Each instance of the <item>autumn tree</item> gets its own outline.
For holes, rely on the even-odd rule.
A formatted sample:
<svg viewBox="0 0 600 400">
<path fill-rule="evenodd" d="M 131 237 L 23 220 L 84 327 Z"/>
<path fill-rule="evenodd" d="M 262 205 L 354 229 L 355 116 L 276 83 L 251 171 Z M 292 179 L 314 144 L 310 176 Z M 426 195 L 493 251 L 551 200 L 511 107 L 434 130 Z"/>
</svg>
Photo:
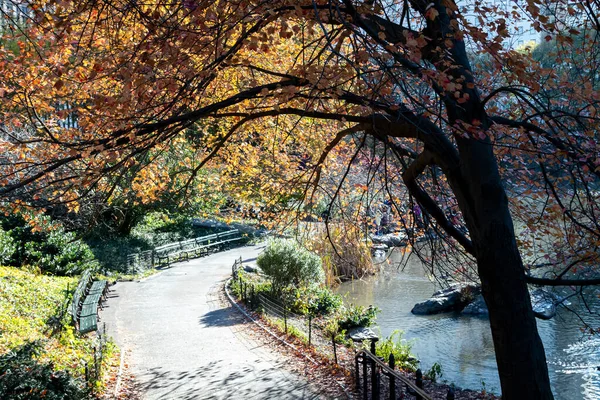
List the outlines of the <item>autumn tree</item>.
<svg viewBox="0 0 600 400">
<path fill-rule="evenodd" d="M 41 200 L 74 207 L 92 190 L 111 195 L 116 176 L 134 168 L 141 156 L 163 151 L 176 142 L 193 138 L 198 162 L 181 159 L 178 177 L 185 188 L 204 167 L 222 172 L 221 184 L 232 182 L 240 198 L 259 196 L 267 204 L 284 208 L 313 204 L 322 196 L 331 204 L 345 192 L 369 191 L 369 181 L 347 188 L 348 179 L 363 159 L 370 159 L 369 178 L 377 174 L 398 213 L 406 201 L 418 203 L 443 243 L 473 262 L 488 309 L 504 399 L 552 399 L 546 361 L 529 298 L 528 284 L 582 286 L 600 283 L 596 269 L 600 239 L 598 188 L 600 158 L 598 154 L 598 2 L 586 1 L 573 5 L 568 1 L 455 2 L 451 0 L 388 0 L 257 1 L 237 0 L 140 2 L 128 0 L 80 1 L 37 1 L 30 2 L 31 16 L 27 29 L 13 28 L 11 39 L 19 48 L 0 50 L 0 95 L 2 195 L 7 206 L 35 206 Z M 578 75 L 563 73 L 510 45 L 517 29 L 525 24 L 561 49 L 554 56 L 556 66 L 576 62 Z M 165 185 L 160 173 L 148 166 L 137 173 L 138 184 L 130 188 L 142 198 L 156 196 Z M 531 241 L 515 230 L 513 216 L 535 236 L 546 235 L 554 242 L 544 247 L 543 263 L 539 263 Z M 66 128 L 61 121 L 76 115 L 77 127 Z M 476 56 L 486 61 L 474 68 L 471 62 Z"/>
</svg>

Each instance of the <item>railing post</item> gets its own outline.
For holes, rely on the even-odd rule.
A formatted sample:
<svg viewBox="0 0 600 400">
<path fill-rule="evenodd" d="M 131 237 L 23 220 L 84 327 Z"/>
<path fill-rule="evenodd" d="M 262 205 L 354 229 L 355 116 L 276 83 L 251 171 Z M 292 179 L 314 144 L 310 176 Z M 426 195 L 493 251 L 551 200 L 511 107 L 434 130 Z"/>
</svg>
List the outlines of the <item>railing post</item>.
<svg viewBox="0 0 600 400">
<path fill-rule="evenodd" d="M 332 343 L 333 347 L 334 359 L 336 366 L 338 363 L 337 352 L 335 338 L 335 333 L 332 333 Z"/>
<path fill-rule="evenodd" d="M 455 400 L 455 389 L 452 387 L 450 387 L 448 391 L 446 399 L 449 400 Z"/>
<path fill-rule="evenodd" d="M 284 328 L 286 336 L 288 332 L 287 319 L 287 309 L 286 304 L 287 303 L 283 302 L 284 321 Z"/>
<path fill-rule="evenodd" d="M 368 387 L 367 366 L 367 362 L 368 364 L 366 353 L 363 353 L 363 361 L 362 359 L 363 367 L 363 400 L 367 400 L 368 398 Z"/>
<path fill-rule="evenodd" d="M 360 355 L 356 353 L 355 358 L 355 374 L 356 390 L 360 390 L 360 382 L 359 359 Z"/>
<path fill-rule="evenodd" d="M 389 388 L 390 392 L 389 397 L 390 400 L 395 400 L 396 398 L 396 387 L 395 376 L 393 373 L 389 374 Z M 389 365 L 390 369 L 395 370 L 395 358 L 393 353 L 390 353 L 389 360 Z"/>
<path fill-rule="evenodd" d="M 312 329 L 312 314 L 309 313 L 308 322 L 308 342 L 309 346 L 311 345 Z"/>
<path fill-rule="evenodd" d="M 377 373 L 377 365 L 374 357 L 371 361 L 371 382 L 372 400 L 379 400 L 378 380 Z M 371 341 L 370 349 L 373 356 L 376 357 L 376 344 L 375 339 Z"/>
<path fill-rule="evenodd" d="M 421 389 L 423 388 L 423 377 L 421 369 L 417 369 L 416 374 L 416 386 Z M 416 400 L 422 400 L 422 396 L 417 393 L 415 397 L 416 397 Z"/>
</svg>

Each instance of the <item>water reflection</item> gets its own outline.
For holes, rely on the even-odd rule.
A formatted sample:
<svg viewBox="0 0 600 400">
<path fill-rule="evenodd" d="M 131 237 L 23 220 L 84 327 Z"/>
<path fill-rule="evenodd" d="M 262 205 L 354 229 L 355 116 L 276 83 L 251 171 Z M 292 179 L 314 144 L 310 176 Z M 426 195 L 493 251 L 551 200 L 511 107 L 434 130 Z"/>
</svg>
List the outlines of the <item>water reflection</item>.
<svg viewBox="0 0 600 400">
<path fill-rule="evenodd" d="M 492 339 L 488 319 L 479 317 L 463 316 L 457 313 L 441 314 L 429 316 L 414 316 L 410 311 L 415 303 L 429 298 L 435 289 L 435 285 L 428 279 L 418 259 L 412 257 L 402 270 L 389 266 L 379 275 L 364 281 L 349 282 L 342 284 L 338 291 L 349 302 L 362 305 L 377 305 L 381 310 L 377 320 L 382 335 L 386 336 L 396 329 L 403 329 L 406 339 L 413 341 L 413 351 L 421 361 L 421 367 L 428 370 L 434 362 L 441 363 L 444 374 L 443 378 L 463 388 L 481 389 L 484 385 L 486 390 L 498 393 L 500 386 L 497 372 Z M 600 399 L 600 338 L 585 336 L 580 329 L 582 325 L 576 315 L 560 308 L 556 317 L 547 321 L 537 321 L 540 334 L 546 350 L 552 387 L 557 400 L 585 400 Z M 600 320 L 596 317 L 589 321 L 595 326 L 600 326 Z M 578 309 L 577 301 L 573 301 L 572 308 Z M 598 310 L 598 301 L 590 305 Z"/>
</svg>

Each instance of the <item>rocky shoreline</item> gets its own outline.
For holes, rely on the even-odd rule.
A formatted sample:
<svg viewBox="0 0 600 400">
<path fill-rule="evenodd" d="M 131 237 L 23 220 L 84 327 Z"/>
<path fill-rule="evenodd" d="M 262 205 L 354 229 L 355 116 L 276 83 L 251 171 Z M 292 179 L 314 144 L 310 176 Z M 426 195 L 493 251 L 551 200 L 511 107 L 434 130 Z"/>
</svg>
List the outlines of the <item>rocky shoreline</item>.
<svg viewBox="0 0 600 400">
<path fill-rule="evenodd" d="M 433 293 L 432 297 L 416 304 L 411 311 L 414 315 L 428 315 L 451 312 L 459 312 L 464 315 L 481 316 L 488 316 L 488 310 L 482 294 L 480 285 L 469 283 L 453 283 L 447 288 L 439 290 Z M 538 288 L 530 291 L 530 295 L 534 314 L 538 318 L 546 320 L 553 318 L 556 314 L 556 310 L 557 306 L 566 302 L 554 293 L 544 289 Z"/>
</svg>

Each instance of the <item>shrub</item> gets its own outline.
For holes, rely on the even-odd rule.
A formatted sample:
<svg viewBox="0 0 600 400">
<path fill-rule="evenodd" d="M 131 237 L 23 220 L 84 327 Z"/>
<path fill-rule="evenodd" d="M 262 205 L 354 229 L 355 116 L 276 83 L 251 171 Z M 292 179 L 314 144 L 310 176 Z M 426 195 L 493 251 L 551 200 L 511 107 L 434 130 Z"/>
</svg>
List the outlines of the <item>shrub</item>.
<svg viewBox="0 0 600 400">
<path fill-rule="evenodd" d="M 36 359 L 42 346 L 40 342 L 31 342 L 0 356 L 0 398 L 7 399 L 24 399 L 67 400 L 79 400 L 87 397 L 86 393 L 81 382 L 75 379 L 67 371 L 54 371 L 52 364 L 40 362 Z"/>
<path fill-rule="evenodd" d="M 1 229 L 0 230 L 0 265 L 4 265 L 9 262 L 12 258 L 16 250 L 16 246 L 14 240 L 10 235 L 10 234 Z"/>
<path fill-rule="evenodd" d="M 75 275 L 89 267 L 89 263 L 94 259 L 93 253 L 85 243 L 76 237 L 75 233 L 66 231 L 60 223 L 51 221 L 48 216 L 39 216 L 31 218 L 31 224 L 21 215 L 4 216 L 0 218 L 1 228 L 11 236 L 14 251 L 7 250 L 5 263 L 15 266 L 32 266 L 37 270 L 58 275 Z M 0 253 L 3 246 L 0 243 Z M 31 225 L 36 224 L 36 229 Z"/>
<path fill-rule="evenodd" d="M 71 232 L 66 232 L 62 227 L 49 232 L 46 236 L 46 240 L 41 243 L 33 242 L 26 243 L 24 247 L 28 263 L 34 264 L 43 271 L 58 275 L 75 275 L 92 266 L 94 258 L 94 255 L 88 246 L 76 237 L 75 233 Z"/>
<path fill-rule="evenodd" d="M 280 291 L 284 288 L 290 286 L 298 286 L 324 282 L 324 273 L 320 258 L 315 254 L 301 247 L 295 242 L 291 240 L 274 240 L 270 241 L 266 249 L 257 259 L 257 263 L 264 273 L 271 278 L 275 290 Z"/>
<path fill-rule="evenodd" d="M 367 307 L 354 305 L 350 305 L 344 308 L 338 322 L 339 328 L 341 330 L 347 330 L 360 327 L 368 327 L 374 324 L 379 308 L 371 306 Z"/>
<path fill-rule="evenodd" d="M 412 344 L 402 339 L 403 333 L 401 330 L 394 330 L 391 335 L 384 339 L 378 341 L 376 345 L 376 351 L 378 356 L 383 357 L 386 361 L 389 360 L 390 354 L 394 354 L 396 366 L 402 369 L 413 371 L 415 371 L 418 365 L 418 361 L 410 352 L 412 348 Z"/>
<path fill-rule="evenodd" d="M 293 312 L 300 314 L 327 315 L 332 313 L 337 310 L 342 306 L 343 302 L 341 297 L 325 287 L 315 285 L 311 285 L 294 289 L 290 303 Z"/>
</svg>

